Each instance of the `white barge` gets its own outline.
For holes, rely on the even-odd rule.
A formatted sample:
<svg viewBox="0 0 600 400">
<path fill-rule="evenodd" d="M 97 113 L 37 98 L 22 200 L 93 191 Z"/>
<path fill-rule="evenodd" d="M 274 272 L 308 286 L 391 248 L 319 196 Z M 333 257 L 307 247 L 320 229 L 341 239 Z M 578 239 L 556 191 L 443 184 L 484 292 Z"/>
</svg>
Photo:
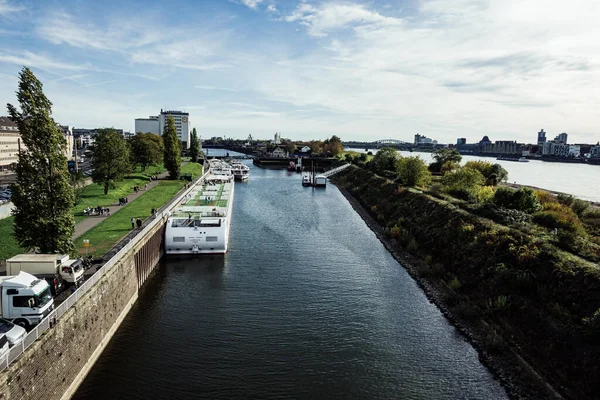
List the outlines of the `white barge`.
<svg viewBox="0 0 600 400">
<path fill-rule="evenodd" d="M 177 207 L 172 210 L 166 225 L 165 240 L 165 254 L 223 254 L 227 252 L 231 220 L 234 191 L 234 180 L 230 165 L 220 160 L 209 160 L 210 164 L 209 174 L 194 186 Z"/>
</svg>

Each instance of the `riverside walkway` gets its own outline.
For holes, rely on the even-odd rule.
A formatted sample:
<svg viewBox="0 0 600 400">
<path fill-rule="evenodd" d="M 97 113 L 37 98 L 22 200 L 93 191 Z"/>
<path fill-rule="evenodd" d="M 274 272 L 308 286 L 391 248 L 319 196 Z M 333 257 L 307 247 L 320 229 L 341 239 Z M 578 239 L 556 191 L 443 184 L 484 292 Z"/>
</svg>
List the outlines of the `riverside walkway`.
<svg viewBox="0 0 600 400">
<path fill-rule="evenodd" d="M 162 180 L 168 176 L 168 171 L 161 174 L 157 175 L 157 180 L 150 181 L 146 189 L 141 188 L 137 193 L 133 192 L 126 196 L 128 200 L 128 204 L 123 206 L 116 204 L 111 205 L 108 207 L 111 215 L 121 209 L 128 206 L 133 201 L 150 189 L 156 186 Z M 90 216 L 76 224 L 73 240 L 80 237 L 86 232 L 103 222 L 110 215 L 101 215 L 97 216 Z"/>
</svg>

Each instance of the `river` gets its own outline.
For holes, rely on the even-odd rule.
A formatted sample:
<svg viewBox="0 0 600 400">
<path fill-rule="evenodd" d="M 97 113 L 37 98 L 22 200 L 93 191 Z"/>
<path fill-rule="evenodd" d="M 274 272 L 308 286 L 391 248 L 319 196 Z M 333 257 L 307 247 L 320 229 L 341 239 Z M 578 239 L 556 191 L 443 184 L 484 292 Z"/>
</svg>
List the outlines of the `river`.
<svg viewBox="0 0 600 400">
<path fill-rule="evenodd" d="M 333 184 L 321 190 L 302 187 L 300 175 L 282 170 L 261 169 L 251 165 L 250 181 L 236 184 L 229 254 L 222 256 L 164 259 L 142 290 L 138 300 L 75 395 L 75 399 L 120 398 L 124 399 L 179 398 L 231 399 L 246 398 L 277 399 L 287 398 L 302 399 L 330 398 L 351 399 L 397 398 L 402 399 L 506 399 L 505 391 L 479 361 L 475 350 L 428 300 L 416 283 L 382 245 Z"/>
<path fill-rule="evenodd" d="M 567 193 L 589 201 L 600 202 L 600 165 L 592 165 L 573 163 L 545 162 L 540 160 L 531 160 L 527 163 L 498 160 L 492 157 L 483 157 L 463 155 L 461 164 L 474 160 L 481 160 L 500 164 L 509 172 L 508 182 L 542 188 L 553 191 Z M 399 151 L 402 156 L 418 156 L 428 163 L 432 162 L 431 153 Z M 352 151 L 365 152 L 365 149 L 346 149 Z M 376 149 L 368 150 L 375 153 Z"/>
</svg>

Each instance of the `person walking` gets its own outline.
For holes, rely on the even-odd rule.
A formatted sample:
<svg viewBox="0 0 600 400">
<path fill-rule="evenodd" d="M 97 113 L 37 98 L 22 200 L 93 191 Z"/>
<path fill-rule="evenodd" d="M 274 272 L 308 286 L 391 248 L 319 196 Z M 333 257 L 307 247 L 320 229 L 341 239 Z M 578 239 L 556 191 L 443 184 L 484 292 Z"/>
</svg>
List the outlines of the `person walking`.
<svg viewBox="0 0 600 400">
<path fill-rule="evenodd" d="M 135 220 L 132 216 L 131 221 L 132 229 L 135 229 Z"/>
</svg>

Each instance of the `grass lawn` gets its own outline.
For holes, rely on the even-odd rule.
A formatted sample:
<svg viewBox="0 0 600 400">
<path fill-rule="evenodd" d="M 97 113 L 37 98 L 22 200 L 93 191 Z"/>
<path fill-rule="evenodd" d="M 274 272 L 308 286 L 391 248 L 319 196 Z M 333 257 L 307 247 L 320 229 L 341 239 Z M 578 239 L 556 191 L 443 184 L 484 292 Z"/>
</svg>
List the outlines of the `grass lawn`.
<svg viewBox="0 0 600 400">
<path fill-rule="evenodd" d="M 131 218 L 139 218 L 143 220 L 149 216 L 152 208 L 158 209 L 172 198 L 184 185 L 185 181 L 161 181 L 158 186 L 154 187 L 126 206 L 113 214 L 104 221 L 84 234 L 79 238 L 75 240 L 75 244 L 80 254 L 85 254 L 85 249 L 83 246 L 83 240 L 88 239 L 90 243 L 87 253 L 96 256 L 101 256 L 107 251 L 131 230 Z"/>
<path fill-rule="evenodd" d="M 17 242 L 13 236 L 13 225 L 14 217 L 11 216 L 0 220 L 0 236 L 1 240 L 0 249 L 0 259 L 7 259 L 13 256 L 19 254 L 27 252 L 19 246 Z"/>
<path fill-rule="evenodd" d="M 135 171 L 128 175 L 121 181 L 116 183 L 115 189 L 109 189 L 108 194 L 105 195 L 103 185 L 93 183 L 84 187 L 79 203 L 74 207 L 73 211 L 77 224 L 87 217 L 82 214 L 83 210 L 88 207 L 105 206 L 118 203 L 118 199 L 133 193 L 133 186 L 142 186 L 148 182 L 149 178 L 157 172 L 164 172 L 165 170 L 162 164 L 157 166 L 152 166 L 143 171 L 137 166 Z"/>
</svg>

